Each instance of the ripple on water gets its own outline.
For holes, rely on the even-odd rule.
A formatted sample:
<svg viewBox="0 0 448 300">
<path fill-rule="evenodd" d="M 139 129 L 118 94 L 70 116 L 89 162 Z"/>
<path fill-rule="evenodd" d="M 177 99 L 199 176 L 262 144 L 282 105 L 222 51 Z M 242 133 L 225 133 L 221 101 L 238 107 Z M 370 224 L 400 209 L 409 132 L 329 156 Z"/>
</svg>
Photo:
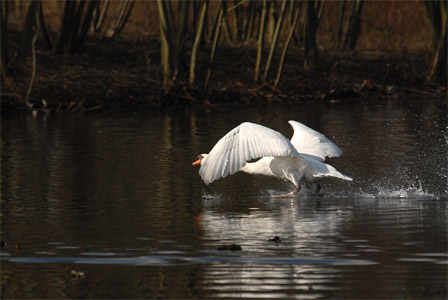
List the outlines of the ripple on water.
<svg viewBox="0 0 448 300">
<path fill-rule="evenodd" d="M 121 256 L 125 253 L 99 252 L 84 252 L 80 255 L 99 257 L 100 258 L 78 257 L 11 257 L 6 260 L 11 262 L 32 263 L 55 263 L 66 262 L 79 263 L 104 264 L 149 265 L 153 263 L 170 263 L 174 262 L 179 263 L 183 262 L 196 263 L 232 263 L 255 264 L 296 265 L 323 264 L 328 265 L 374 265 L 378 263 L 369 260 L 355 259 L 333 258 L 309 258 L 287 257 L 250 257 L 228 256 L 199 256 L 195 257 L 189 256 L 159 255 L 147 256 L 108 258 L 114 256 Z M 177 251 L 162 251 L 158 254 L 177 254 Z M 48 253 L 39 253 L 43 255 Z"/>
</svg>

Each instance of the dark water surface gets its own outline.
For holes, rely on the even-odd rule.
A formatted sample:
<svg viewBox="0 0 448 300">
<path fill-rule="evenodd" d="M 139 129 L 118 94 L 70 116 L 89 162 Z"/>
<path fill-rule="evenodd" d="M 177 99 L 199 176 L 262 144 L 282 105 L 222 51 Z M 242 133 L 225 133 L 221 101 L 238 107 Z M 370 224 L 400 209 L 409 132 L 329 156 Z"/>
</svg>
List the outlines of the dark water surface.
<svg viewBox="0 0 448 300">
<path fill-rule="evenodd" d="M 106 116 L 23 117 L 1 121 L 1 239 L 9 244 L 1 250 L 1 298 L 294 298 L 369 298 L 373 299 L 394 298 L 447 298 L 448 261 L 447 252 L 447 104 L 416 100 L 412 105 L 394 103 L 306 106 L 283 108 L 225 108 L 217 110 Z M 198 169 L 191 165 L 198 154 L 208 152 L 223 135 L 243 121 L 258 122 L 292 137 L 289 119 L 302 122 L 323 133 L 341 147 L 345 154 L 329 161 L 343 173 L 354 178 L 353 182 L 330 180 L 325 183 L 323 195 L 317 196 L 304 192 L 291 199 L 272 198 L 270 194 L 289 192 L 293 187 L 274 178 L 237 174 L 205 186 L 198 177 Z M 243 251 L 218 251 L 219 246 L 239 244 Z M 268 240 L 275 236 L 281 237 L 279 244 Z"/>
</svg>

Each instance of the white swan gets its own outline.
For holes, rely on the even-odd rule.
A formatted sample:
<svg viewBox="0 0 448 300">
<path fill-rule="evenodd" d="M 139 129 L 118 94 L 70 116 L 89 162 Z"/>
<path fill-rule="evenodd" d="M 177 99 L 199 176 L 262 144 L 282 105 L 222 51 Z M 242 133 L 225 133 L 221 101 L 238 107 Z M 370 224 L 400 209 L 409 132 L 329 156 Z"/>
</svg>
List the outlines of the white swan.
<svg viewBox="0 0 448 300">
<path fill-rule="evenodd" d="M 336 157 L 342 154 L 342 150 L 322 134 L 296 121 L 288 121 L 295 131 L 291 141 L 280 133 L 264 126 L 248 122 L 243 123 L 232 130 L 219 140 L 209 154 L 201 154 L 192 165 L 200 165 L 199 174 L 206 185 L 220 178 L 232 175 L 238 171 L 275 177 L 292 182 L 296 186 L 295 190 L 285 196 L 293 195 L 301 191 L 300 183 L 316 183 L 327 177 L 333 177 L 351 181 L 352 179 L 336 170 L 333 166 L 324 163 L 325 157 Z M 248 161 L 261 158 L 255 162 Z"/>
</svg>

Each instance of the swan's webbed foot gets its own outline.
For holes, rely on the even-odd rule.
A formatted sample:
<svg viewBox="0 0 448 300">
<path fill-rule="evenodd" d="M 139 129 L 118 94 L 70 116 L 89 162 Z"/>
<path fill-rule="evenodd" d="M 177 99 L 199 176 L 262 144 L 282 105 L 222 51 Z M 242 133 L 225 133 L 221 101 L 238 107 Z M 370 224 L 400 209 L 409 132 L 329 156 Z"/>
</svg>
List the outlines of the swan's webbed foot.
<svg viewBox="0 0 448 300">
<path fill-rule="evenodd" d="M 299 184 L 295 189 L 295 190 L 287 194 L 273 195 L 272 196 L 272 197 L 279 198 L 291 197 L 295 195 L 301 190 L 301 186 Z"/>
</svg>

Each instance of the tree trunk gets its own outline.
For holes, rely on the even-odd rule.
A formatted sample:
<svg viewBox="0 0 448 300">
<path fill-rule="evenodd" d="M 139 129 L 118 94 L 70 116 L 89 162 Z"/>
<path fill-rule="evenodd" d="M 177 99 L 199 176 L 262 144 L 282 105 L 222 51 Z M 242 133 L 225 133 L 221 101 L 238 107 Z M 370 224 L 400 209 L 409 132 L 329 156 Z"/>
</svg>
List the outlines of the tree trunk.
<svg viewBox="0 0 448 300">
<path fill-rule="evenodd" d="M 316 7 L 315 11 L 317 12 L 317 18 L 316 27 L 318 27 L 320 22 L 320 20 L 323 14 L 324 9 L 326 5 L 326 0 L 321 0 L 316 3 Z"/>
<path fill-rule="evenodd" d="M 76 46 L 77 38 L 77 34 L 80 26 L 84 8 L 86 1 L 80 0 L 76 6 L 75 12 L 71 21 L 69 38 L 68 39 L 68 49 L 72 52 L 76 49 L 77 45 Z"/>
<path fill-rule="evenodd" d="M 19 51 L 18 52 L 18 56 L 17 60 L 20 62 L 25 60 L 25 59 L 28 54 L 33 36 L 33 28 L 36 21 L 36 17 L 39 7 L 42 3 L 39 1 L 31 1 L 28 8 L 25 22 L 22 34 Z"/>
<path fill-rule="evenodd" d="M 94 0 L 90 0 L 88 5 L 87 8 L 82 24 L 78 24 L 77 33 L 76 35 L 71 38 L 75 39 L 74 43 L 72 43 L 72 51 L 77 51 L 83 45 L 89 29 L 92 23 L 93 15 L 94 10 L 98 3 L 98 2 Z"/>
<path fill-rule="evenodd" d="M 246 41 L 247 41 L 252 38 L 252 36 L 254 25 L 254 21 L 257 3 L 256 1 L 251 1 L 249 2 L 248 13 L 249 15 L 247 20 L 245 24 L 243 35 L 243 39 Z"/>
<path fill-rule="evenodd" d="M 76 8 L 76 1 L 66 1 L 65 3 L 63 17 L 62 15 L 61 25 L 58 38 L 57 44 L 55 50 L 55 51 L 60 52 L 67 50 L 67 48 L 68 42 L 70 38 L 70 34 L 72 23 L 73 16 Z"/>
<path fill-rule="evenodd" d="M 210 3 L 206 0 L 202 2 L 202 6 L 197 30 L 196 35 L 191 54 L 190 68 L 189 81 L 189 85 L 192 86 L 194 85 L 196 74 L 196 66 L 197 58 L 199 50 L 200 43 L 202 39 L 204 28 L 205 18 L 207 14 L 208 3 Z"/>
<path fill-rule="evenodd" d="M 238 4 L 239 1 L 238 0 L 234 0 L 233 3 L 233 9 L 231 9 L 233 24 L 232 28 L 233 30 L 233 41 L 236 42 L 240 41 L 241 34 L 240 27 L 240 8 Z"/>
<path fill-rule="evenodd" d="M 207 91 L 209 83 L 211 78 L 212 70 L 216 48 L 218 43 L 221 30 L 223 15 L 224 14 L 223 3 L 224 0 L 221 0 L 218 9 L 218 15 L 215 22 L 214 29 L 213 39 L 209 63 L 208 65 L 206 77 L 204 85 L 204 91 Z"/>
<path fill-rule="evenodd" d="M 109 5 L 109 0 L 105 0 L 100 4 L 102 5 L 98 5 L 94 13 L 94 30 L 96 33 L 101 31 L 102 26 L 105 19 L 105 16 L 107 12 Z"/>
<path fill-rule="evenodd" d="M 189 5 L 189 1 L 181 1 L 179 4 L 179 11 L 178 9 L 179 17 L 179 24 L 177 32 L 176 31 L 176 36 L 173 61 L 173 69 L 175 73 L 180 69 L 186 69 L 186 65 L 183 61 L 182 56 L 184 52 L 184 46 L 186 38 L 186 35 L 188 31 L 188 19 Z"/>
<path fill-rule="evenodd" d="M 274 34 L 276 21 L 276 6 L 277 2 L 273 1 L 269 1 L 269 5 L 267 10 L 266 29 L 266 35 L 265 40 L 269 43 L 271 43 Z"/>
<path fill-rule="evenodd" d="M 0 6 L 0 56 L 1 58 L 0 69 L 4 70 L 8 63 L 8 59 L 7 34 L 8 12 L 8 1 L 1 1 Z"/>
<path fill-rule="evenodd" d="M 125 0 L 121 2 L 120 3 L 120 4 L 113 23 L 111 27 L 107 30 L 106 35 L 110 38 L 119 34 L 124 28 L 125 27 L 133 8 L 135 1 L 136 0 Z"/>
<path fill-rule="evenodd" d="M 342 33 L 343 23 L 344 13 L 345 15 L 346 0 L 343 0 L 341 7 L 341 10 L 339 18 L 338 29 L 338 35 L 337 40 L 336 49 L 340 49 L 341 47 Z"/>
<path fill-rule="evenodd" d="M 53 47 L 53 42 L 51 38 L 50 33 L 45 22 L 45 19 L 43 13 L 43 9 L 42 5 L 39 5 L 37 23 L 38 21 L 38 26 L 40 29 L 40 35 L 43 42 L 45 48 L 50 49 L 54 48 Z"/>
<path fill-rule="evenodd" d="M 254 81 L 258 81 L 258 77 L 260 69 L 261 62 L 264 43 L 265 28 L 266 20 L 266 16 L 269 4 L 268 5 L 267 0 L 263 0 L 262 8 L 261 12 L 261 16 L 259 24 L 258 36 L 257 49 L 257 57 L 256 61 L 254 77 Z"/>
<path fill-rule="evenodd" d="M 364 2 L 361 0 L 357 0 L 353 3 L 351 15 L 347 24 L 343 45 L 343 49 L 351 51 L 355 49 L 360 30 L 361 24 L 361 17 L 363 5 Z"/>
<path fill-rule="evenodd" d="M 32 39 L 33 35 L 33 27 L 36 22 L 36 17 L 38 10 L 38 6 L 42 3 L 39 1 L 31 1 L 29 4 L 26 17 L 21 39 L 20 46 L 18 53 L 18 60 L 19 62 L 24 60 L 28 54 Z"/>
<path fill-rule="evenodd" d="M 163 70 L 163 85 L 165 88 L 169 86 L 171 82 L 172 76 L 172 69 L 170 51 L 171 53 L 170 36 L 170 29 L 168 26 L 166 16 L 166 11 L 165 6 L 163 0 L 157 0 L 158 9 L 159 15 L 159 20 L 161 40 L 161 63 Z"/>
<path fill-rule="evenodd" d="M 281 10 L 275 29 L 268 58 L 263 76 L 262 80 L 264 83 L 267 79 L 268 74 L 270 70 L 271 63 L 277 47 L 278 41 L 279 36 L 283 21 L 284 18 L 287 1 L 288 0 L 283 0 L 282 7 L 281 5 Z"/>
<path fill-rule="evenodd" d="M 284 61 L 289 45 L 294 34 L 301 8 L 302 4 L 302 1 L 297 8 L 295 10 L 293 21 L 291 25 L 290 31 L 286 42 L 283 49 L 276 78 L 274 83 L 274 87 L 277 87 L 278 84 L 280 79 L 283 67 Z M 291 5 L 291 9 L 295 8 L 293 7 L 295 6 Z"/>
<path fill-rule="evenodd" d="M 442 22 L 441 17 L 441 2 L 443 2 L 444 1 L 440 1 L 426 0 L 425 3 L 428 18 L 430 25 L 432 36 L 433 46 L 436 50 L 439 44 L 439 40 L 441 35 L 441 31 L 442 27 L 441 26 Z"/>
<path fill-rule="evenodd" d="M 308 70 L 316 68 L 316 66 L 318 59 L 318 51 L 316 42 L 317 24 L 317 20 L 315 8 L 315 1 L 305 1 L 305 9 L 304 34 L 304 53 L 305 59 L 304 64 L 304 68 Z"/>
<path fill-rule="evenodd" d="M 228 11 L 227 5 L 227 1 L 224 1 L 223 6 L 224 12 L 223 29 L 227 43 L 229 44 L 233 42 L 232 38 L 230 24 L 228 18 L 229 14 L 227 14 L 227 9 Z"/>
</svg>

